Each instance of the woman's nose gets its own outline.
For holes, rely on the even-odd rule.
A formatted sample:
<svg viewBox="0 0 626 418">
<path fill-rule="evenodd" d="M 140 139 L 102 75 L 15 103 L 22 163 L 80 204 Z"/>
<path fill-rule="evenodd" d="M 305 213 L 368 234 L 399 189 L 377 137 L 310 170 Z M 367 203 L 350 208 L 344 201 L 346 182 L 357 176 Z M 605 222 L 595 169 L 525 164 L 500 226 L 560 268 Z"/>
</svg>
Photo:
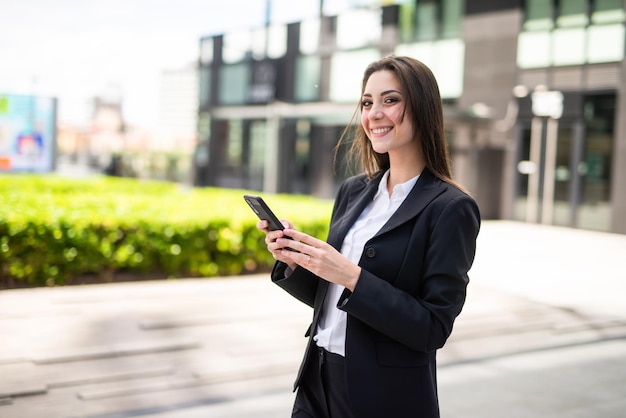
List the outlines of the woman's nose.
<svg viewBox="0 0 626 418">
<path fill-rule="evenodd" d="M 383 114 L 382 109 L 378 106 L 372 106 L 370 110 L 369 115 L 370 119 L 375 120 L 381 119 Z"/>
</svg>

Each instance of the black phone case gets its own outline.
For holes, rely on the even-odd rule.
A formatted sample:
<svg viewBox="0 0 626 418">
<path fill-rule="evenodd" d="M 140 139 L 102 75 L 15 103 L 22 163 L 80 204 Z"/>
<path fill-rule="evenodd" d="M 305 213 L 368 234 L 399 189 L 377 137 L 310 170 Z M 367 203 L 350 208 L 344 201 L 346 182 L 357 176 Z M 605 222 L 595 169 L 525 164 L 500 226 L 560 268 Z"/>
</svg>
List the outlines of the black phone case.
<svg viewBox="0 0 626 418">
<path fill-rule="evenodd" d="M 260 196 L 244 195 L 245 200 L 253 211 L 255 212 L 259 219 L 263 220 L 267 220 L 269 223 L 268 230 L 272 231 L 275 230 L 281 230 L 285 228 L 280 221 Z"/>
</svg>

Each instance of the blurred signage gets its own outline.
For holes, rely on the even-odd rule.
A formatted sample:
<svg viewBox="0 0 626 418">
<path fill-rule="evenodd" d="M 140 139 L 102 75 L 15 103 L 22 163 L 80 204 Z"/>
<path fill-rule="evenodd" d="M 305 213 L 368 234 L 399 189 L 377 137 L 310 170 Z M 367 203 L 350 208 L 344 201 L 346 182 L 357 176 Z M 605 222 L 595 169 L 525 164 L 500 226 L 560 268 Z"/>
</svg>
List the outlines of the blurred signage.
<svg viewBox="0 0 626 418">
<path fill-rule="evenodd" d="M 559 91 L 536 91 L 532 93 L 532 111 L 535 116 L 544 117 L 550 117 L 558 120 L 562 115 L 563 111 L 563 94 Z"/>
<path fill-rule="evenodd" d="M 54 159 L 56 139 L 56 98 L 21 95 L 0 94 L 0 172 L 48 172 L 54 170 Z"/>
</svg>

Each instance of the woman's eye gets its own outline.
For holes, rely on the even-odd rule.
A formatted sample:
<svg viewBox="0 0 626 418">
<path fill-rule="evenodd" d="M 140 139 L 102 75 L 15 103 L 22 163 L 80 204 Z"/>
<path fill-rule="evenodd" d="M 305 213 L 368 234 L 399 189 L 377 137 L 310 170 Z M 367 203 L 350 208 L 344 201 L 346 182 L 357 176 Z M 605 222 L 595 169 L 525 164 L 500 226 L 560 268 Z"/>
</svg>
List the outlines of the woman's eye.
<svg viewBox="0 0 626 418">
<path fill-rule="evenodd" d="M 368 107 L 372 105 L 371 101 L 365 100 L 364 99 L 361 103 L 362 108 L 363 107 Z"/>
<path fill-rule="evenodd" d="M 398 102 L 399 100 L 397 98 L 393 97 L 389 97 L 385 99 L 384 102 L 389 104 Z"/>
</svg>

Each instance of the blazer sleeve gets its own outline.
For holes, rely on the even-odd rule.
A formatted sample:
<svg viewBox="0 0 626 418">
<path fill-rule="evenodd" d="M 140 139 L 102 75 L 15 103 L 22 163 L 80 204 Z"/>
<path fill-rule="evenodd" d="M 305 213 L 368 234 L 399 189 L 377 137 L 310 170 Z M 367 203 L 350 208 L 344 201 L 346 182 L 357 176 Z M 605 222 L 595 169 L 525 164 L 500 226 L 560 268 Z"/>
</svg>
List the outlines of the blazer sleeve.
<svg viewBox="0 0 626 418">
<path fill-rule="evenodd" d="M 274 283 L 300 301 L 312 307 L 314 306 L 315 298 L 320 279 L 316 276 L 303 268 L 298 267 L 289 274 L 286 274 L 287 264 L 280 262 L 276 262 L 271 273 L 271 278 Z"/>
<path fill-rule="evenodd" d="M 469 279 L 467 274 L 473 262 L 480 223 L 480 217 L 478 207 L 472 198 L 464 194 L 459 194 L 455 198 L 441 202 L 433 201 L 428 209 L 432 211 L 426 226 L 420 233 L 427 234 L 426 251 L 424 255 L 424 265 L 421 271 L 403 271 L 401 280 L 415 280 L 420 282 L 416 293 L 412 294 L 363 269 L 353 292 L 346 290 L 339 301 L 338 307 L 383 334 L 412 349 L 424 352 L 432 351 L 442 347 L 452 331 L 453 322 L 460 312 L 465 301 L 466 289 Z"/>
<path fill-rule="evenodd" d="M 288 274 L 286 274 L 287 266 L 285 263 L 277 261 L 274 265 L 271 275 L 272 281 L 300 301 L 314 308 L 315 299 L 318 287 L 322 279 L 302 267 L 298 267 Z M 331 216 L 331 225 L 337 213 L 341 213 L 345 204 L 346 191 L 350 189 L 350 180 L 342 183 L 335 199 Z"/>
</svg>

